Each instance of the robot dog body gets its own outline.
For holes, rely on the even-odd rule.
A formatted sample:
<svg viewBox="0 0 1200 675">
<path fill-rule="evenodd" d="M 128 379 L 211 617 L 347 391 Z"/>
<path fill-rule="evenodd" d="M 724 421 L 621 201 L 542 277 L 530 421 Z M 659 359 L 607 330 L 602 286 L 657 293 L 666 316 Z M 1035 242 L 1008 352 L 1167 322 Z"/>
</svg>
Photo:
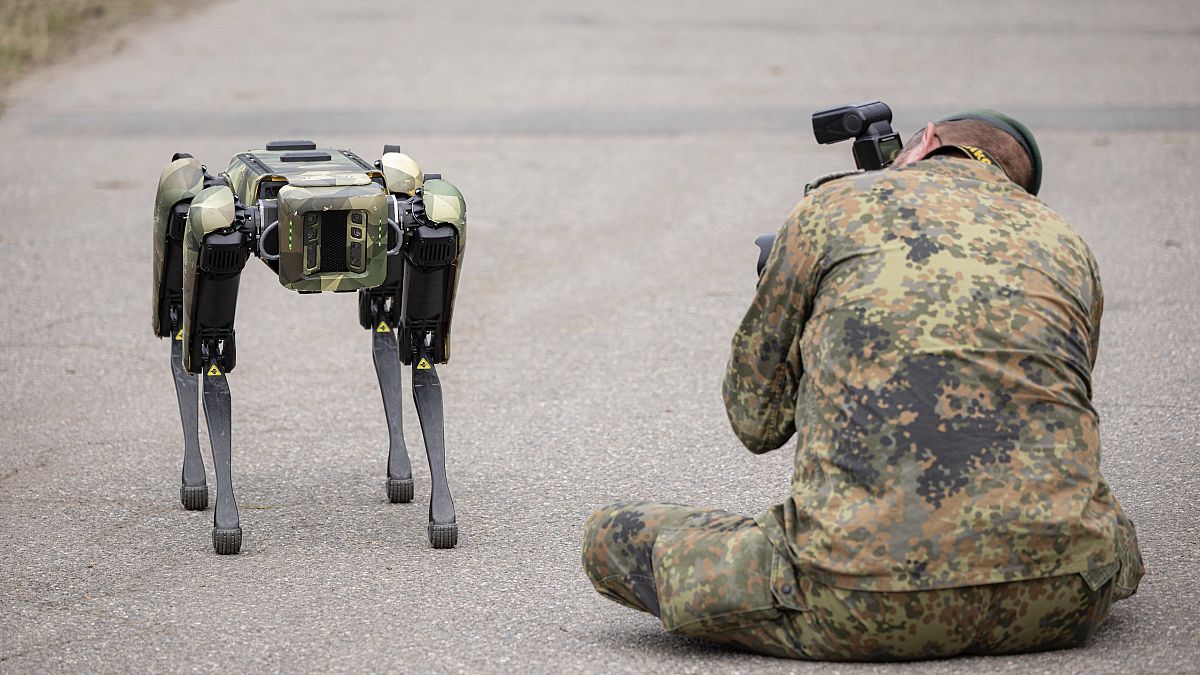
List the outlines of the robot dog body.
<svg viewBox="0 0 1200 675">
<path fill-rule="evenodd" d="M 382 159 L 370 165 L 349 150 L 319 149 L 311 141 L 276 141 L 236 156 L 225 173 L 215 177 L 191 155 L 177 154 L 161 175 L 155 205 L 153 323 L 155 335 L 172 339 L 172 367 L 184 430 L 184 457 L 180 500 L 190 511 L 207 509 L 208 493 L 198 442 L 198 380 L 203 380 L 203 400 L 212 446 L 217 486 L 213 541 L 217 553 L 238 553 L 241 545 L 241 529 L 230 477 L 230 399 L 226 374 L 236 366 L 234 319 L 240 275 L 250 255 L 258 256 L 277 274 L 282 285 L 302 293 L 357 291 L 360 324 L 373 332 L 373 355 L 390 432 L 387 490 L 392 503 L 412 501 L 413 483 L 401 426 L 401 364 L 412 366 L 413 395 L 422 428 L 432 479 L 428 538 L 436 549 L 457 544 L 457 524 L 445 472 L 442 400 L 435 364 L 447 363 L 453 303 L 465 244 L 465 201 L 456 187 L 434 174 L 427 174 L 396 146 L 385 146 Z"/>
</svg>

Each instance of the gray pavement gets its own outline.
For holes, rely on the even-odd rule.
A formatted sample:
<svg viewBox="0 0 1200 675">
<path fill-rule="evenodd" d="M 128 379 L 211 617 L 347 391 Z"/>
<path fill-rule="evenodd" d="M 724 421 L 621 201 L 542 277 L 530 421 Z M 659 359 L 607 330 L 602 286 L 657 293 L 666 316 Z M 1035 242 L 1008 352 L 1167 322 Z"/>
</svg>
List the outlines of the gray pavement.
<svg viewBox="0 0 1200 675">
<path fill-rule="evenodd" d="M 1193 2 L 825 3 L 806 9 L 785 0 L 668 3 L 444 2 L 393 9 L 383 2 L 240 1 L 209 6 L 178 23 L 141 25 L 20 85 L 0 123 L 0 568 L 0 669 L 7 672 L 153 670 L 740 672 L 1196 672 L 1200 667 L 1199 420 L 1200 228 L 1200 6 Z M 892 666 L 806 664 L 756 657 L 662 634 L 655 621 L 597 597 L 578 567 L 580 527 L 591 509 L 616 498 L 654 498 L 756 513 L 786 493 L 790 449 L 757 458 L 742 450 L 727 426 L 718 391 L 728 342 L 754 287 L 752 238 L 782 222 L 810 176 L 851 166 L 848 146 L 816 147 L 807 116 L 819 107 L 871 98 L 889 101 L 906 136 L 928 117 L 981 103 L 1020 113 L 1038 133 L 1047 159 L 1043 199 L 1077 226 L 1100 260 L 1108 302 L 1095 390 L 1103 422 L 1104 472 L 1138 528 L 1150 575 L 1086 648 L 1067 652 Z M 353 295 L 294 295 L 251 260 L 238 306 L 239 367 L 234 374 L 234 475 L 246 536 L 242 555 L 218 558 L 210 549 L 211 513 L 184 512 L 177 497 L 181 440 L 165 344 L 149 334 L 151 211 L 157 175 L 174 151 L 189 151 L 219 170 L 232 154 L 272 138 L 309 137 L 375 157 L 384 143 L 400 143 L 430 171 L 442 171 L 466 192 L 472 228 L 456 314 L 454 360 L 443 368 L 450 470 L 463 536 L 455 551 L 430 551 L 424 529 L 428 478 L 415 422 L 407 428 L 418 484 L 416 504 L 389 505 L 383 490 L 386 431 L 370 357 L 370 335 L 358 327 Z"/>
</svg>

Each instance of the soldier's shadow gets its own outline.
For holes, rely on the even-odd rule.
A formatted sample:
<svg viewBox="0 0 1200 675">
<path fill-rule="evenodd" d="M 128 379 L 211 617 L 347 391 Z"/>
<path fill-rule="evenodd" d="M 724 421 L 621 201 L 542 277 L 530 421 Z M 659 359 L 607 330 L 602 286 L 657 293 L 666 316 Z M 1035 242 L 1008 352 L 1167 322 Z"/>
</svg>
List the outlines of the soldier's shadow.
<svg viewBox="0 0 1200 675">
<path fill-rule="evenodd" d="M 756 654 L 733 646 L 692 638 L 667 634 L 656 624 L 647 623 L 645 627 L 624 626 L 607 631 L 597 636 L 598 645 L 616 652 L 636 653 L 649 660 L 684 664 L 691 663 L 696 666 L 696 672 L 738 670 L 753 666 L 766 667 L 792 664 L 788 670 L 803 669 L 810 664 Z M 819 668 L 812 672 L 821 672 Z"/>
<path fill-rule="evenodd" d="M 677 664 L 680 672 L 694 673 L 715 672 L 756 672 L 819 673 L 823 675 L 830 673 L 876 672 L 895 669 L 896 663 L 804 661 L 763 655 L 719 643 L 667 634 L 652 626 L 645 629 L 625 628 L 602 635 L 599 643 L 616 651 L 638 652 L 640 657 L 650 662 Z M 915 662 L 926 665 L 931 662 Z"/>
<path fill-rule="evenodd" d="M 688 666 L 687 672 L 736 671 L 759 669 L 772 670 L 782 668 L 791 673 L 865 672 L 901 668 L 950 672 L 963 672 L 974 671 L 1003 663 L 1011 668 L 1015 662 L 1042 663 L 1044 659 L 1054 659 L 1057 651 L 1001 656 L 978 656 L 964 655 L 952 658 L 901 663 L 875 662 L 833 662 L 796 660 L 762 655 L 719 643 L 664 633 L 657 625 L 649 623 L 645 626 L 621 626 L 597 635 L 597 645 L 616 652 L 635 653 L 641 658 L 654 662 L 668 662 Z M 1094 645 L 1111 631 L 1122 631 L 1124 621 L 1111 615 L 1089 644 Z"/>
</svg>

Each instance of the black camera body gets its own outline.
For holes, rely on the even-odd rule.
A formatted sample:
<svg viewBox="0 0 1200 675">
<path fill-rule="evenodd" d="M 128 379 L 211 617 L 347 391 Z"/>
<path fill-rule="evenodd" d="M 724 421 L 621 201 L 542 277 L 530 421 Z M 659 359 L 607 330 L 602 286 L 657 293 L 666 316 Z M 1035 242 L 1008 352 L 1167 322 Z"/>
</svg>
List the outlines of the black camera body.
<svg viewBox="0 0 1200 675">
<path fill-rule="evenodd" d="M 903 145 L 898 133 L 894 132 L 891 127 L 892 113 L 890 107 L 879 101 L 875 101 L 831 108 L 814 113 L 812 117 L 813 130 L 818 144 L 830 144 L 854 138 L 853 153 L 857 168 L 865 170 L 878 170 L 888 165 L 899 154 Z"/>
<path fill-rule="evenodd" d="M 892 112 L 889 106 L 879 100 L 821 110 L 813 114 L 812 121 L 814 134 L 819 144 L 830 144 L 854 138 L 853 153 L 856 165 L 861 170 L 879 170 L 890 164 L 904 147 L 899 136 L 891 127 Z M 757 263 L 758 274 L 761 275 L 774 244 L 775 234 L 759 236 L 755 241 L 760 251 Z"/>
</svg>

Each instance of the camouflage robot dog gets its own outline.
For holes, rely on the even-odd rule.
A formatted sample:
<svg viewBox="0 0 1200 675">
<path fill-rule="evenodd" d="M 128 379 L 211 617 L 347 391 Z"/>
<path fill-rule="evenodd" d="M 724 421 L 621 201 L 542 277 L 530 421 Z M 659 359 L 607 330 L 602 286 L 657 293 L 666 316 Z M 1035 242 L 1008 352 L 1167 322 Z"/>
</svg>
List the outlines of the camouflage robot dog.
<svg viewBox="0 0 1200 675">
<path fill-rule="evenodd" d="M 381 159 L 371 165 L 348 150 L 320 149 L 311 141 L 276 141 L 234 157 L 225 173 L 215 177 L 193 156 L 178 152 L 160 176 L 155 207 L 153 317 L 154 335 L 172 339 L 171 362 L 184 431 L 181 501 L 188 510 L 206 510 L 209 496 L 198 438 L 198 380 L 203 379 L 203 404 L 211 441 L 216 480 L 213 545 L 219 555 L 240 552 L 242 533 L 231 481 L 231 398 L 226 376 L 236 365 L 234 318 L 240 275 L 250 254 L 258 256 L 277 274 L 282 285 L 302 293 L 358 291 L 360 324 L 373 333 L 373 356 L 390 433 L 386 494 L 393 504 L 412 501 L 413 481 L 401 424 L 401 364 L 411 365 L 413 394 L 432 476 L 428 534 L 434 548 L 451 548 L 457 544 L 457 522 L 445 470 L 442 397 L 435 365 L 448 362 L 452 307 L 465 244 L 465 203 L 459 189 L 436 174 L 424 174 L 416 162 L 395 146 L 385 146 Z"/>
</svg>

